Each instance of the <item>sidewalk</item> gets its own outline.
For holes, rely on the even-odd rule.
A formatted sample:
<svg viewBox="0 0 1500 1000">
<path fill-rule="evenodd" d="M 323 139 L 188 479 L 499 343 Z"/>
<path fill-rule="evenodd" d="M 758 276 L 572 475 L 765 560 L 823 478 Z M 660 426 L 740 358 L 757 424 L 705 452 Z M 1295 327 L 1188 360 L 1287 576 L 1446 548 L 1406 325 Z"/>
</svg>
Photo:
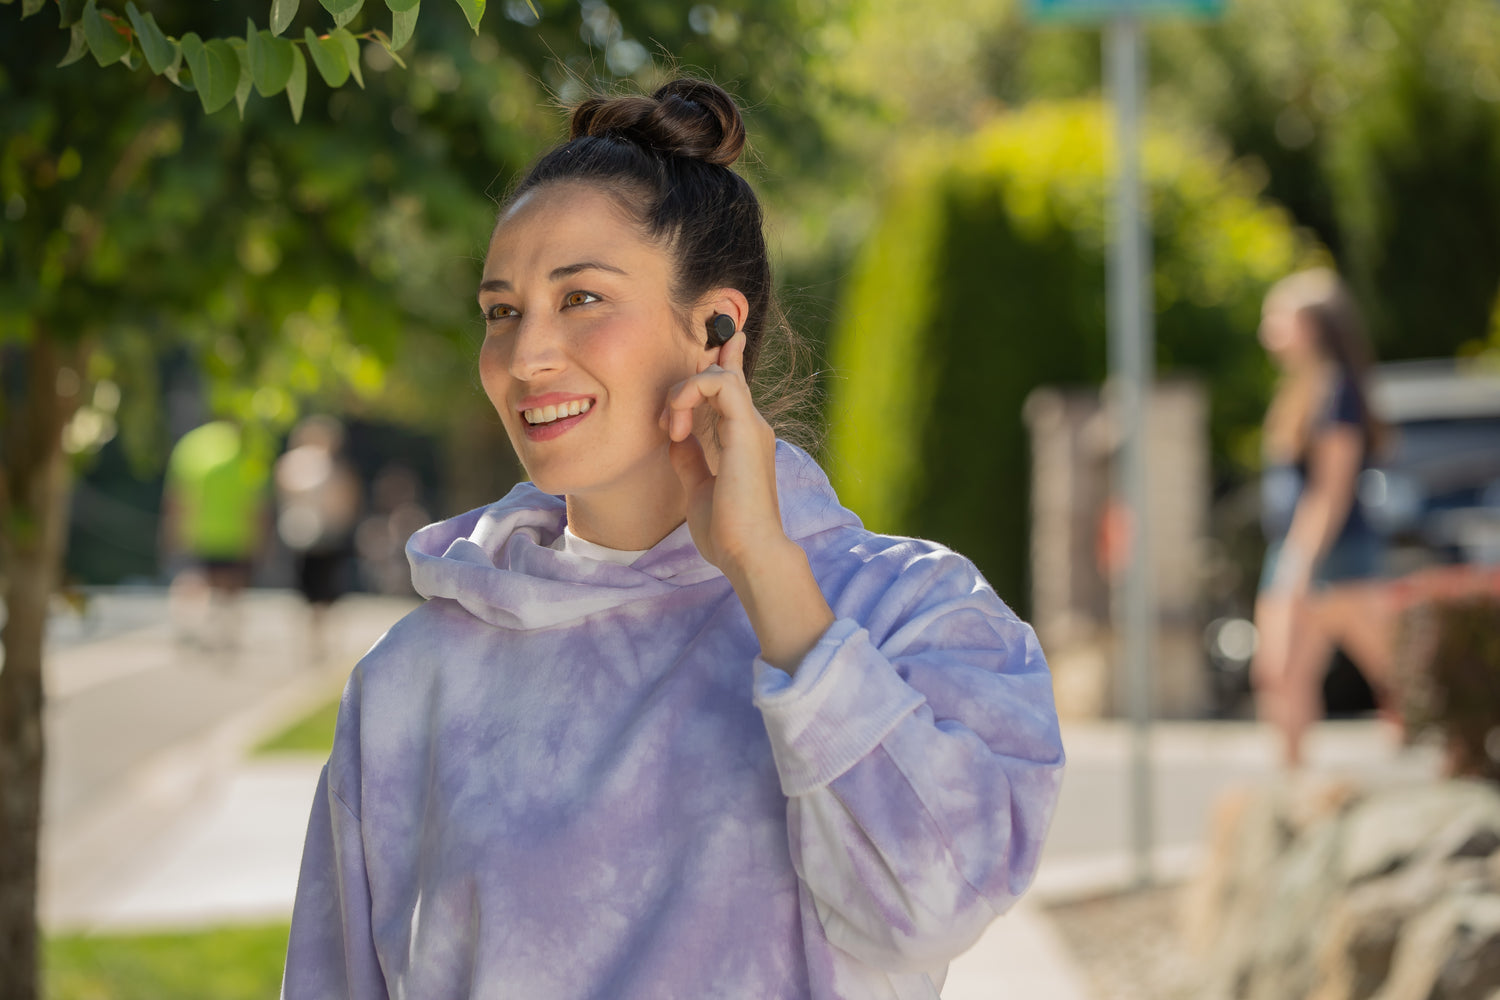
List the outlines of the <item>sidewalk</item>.
<svg viewBox="0 0 1500 1000">
<path fill-rule="evenodd" d="M 123 775 L 89 782 L 76 775 L 84 751 L 61 742 L 53 763 L 75 762 L 49 781 L 49 814 L 65 818 L 47 827 L 43 917 L 50 931 L 198 928 L 210 924 L 288 919 L 309 809 L 323 760 L 296 756 L 245 757 L 249 746 L 338 691 L 353 661 L 409 604 L 372 599 L 349 602 L 341 653 L 317 669 L 297 661 L 292 601 L 268 594 L 250 617 L 255 629 L 231 672 L 204 679 L 189 701 L 214 719 L 146 754 Z M 1071 760 L 1054 824 L 1034 891 L 952 966 L 944 992 L 946 1000 L 986 1000 L 1003 997 L 1087 1000 L 1093 995 L 1050 922 L 1044 904 L 1124 888 L 1134 876 L 1129 795 L 1130 729 L 1121 723 L 1066 724 L 1063 737 Z M 1188 872 L 1198 856 L 1210 804 L 1228 785 L 1276 773 L 1274 735 L 1253 723 L 1162 723 L 1153 729 L 1155 876 L 1167 882 Z M 129 688 L 185 684 L 183 669 L 166 627 L 147 624 L 104 643 L 72 643 L 55 650 L 48 678 L 64 693 L 60 719 L 49 718 L 49 736 L 80 724 L 79 714 L 97 723 L 99 711 L 80 700 L 92 693 L 117 708 L 129 700 L 149 702 L 151 694 Z M 1381 781 L 1426 780 L 1437 770 L 1431 752 L 1398 750 L 1377 722 L 1325 722 L 1309 744 L 1312 767 Z M 94 800 L 79 791 L 103 780 L 110 792 Z"/>
<path fill-rule="evenodd" d="M 357 657 L 416 601 L 354 594 L 339 603 L 330 622 L 328 656 L 312 663 L 306 653 L 306 616 L 299 598 L 290 592 L 257 590 L 245 594 L 236 649 L 215 654 L 177 642 L 161 591 L 106 592 L 93 602 L 88 620 L 59 619 L 50 631 L 46 669 L 48 761 L 44 791 L 40 916 L 48 931 L 183 925 L 129 905 L 136 884 L 173 858 L 183 833 L 215 812 L 243 769 L 259 767 L 245 757 L 256 742 L 338 693 Z M 186 888 L 212 899 L 219 883 L 251 869 L 240 864 L 242 848 L 253 858 L 261 838 L 256 828 L 285 822 L 286 807 L 277 800 L 262 812 L 231 811 L 225 830 L 246 831 L 247 843 L 223 842 L 214 863 L 203 865 Z M 312 793 L 310 784 L 300 804 L 304 829 Z M 229 909 L 223 919 L 246 919 L 250 914 Z M 217 919 L 215 910 L 203 909 L 201 920 Z"/>
</svg>

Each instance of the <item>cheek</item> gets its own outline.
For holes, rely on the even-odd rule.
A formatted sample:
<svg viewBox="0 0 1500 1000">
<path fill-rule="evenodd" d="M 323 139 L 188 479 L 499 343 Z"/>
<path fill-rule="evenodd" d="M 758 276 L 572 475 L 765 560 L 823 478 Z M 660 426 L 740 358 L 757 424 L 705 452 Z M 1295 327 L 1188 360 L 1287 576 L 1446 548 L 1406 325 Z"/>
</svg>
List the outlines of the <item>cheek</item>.
<svg viewBox="0 0 1500 1000">
<path fill-rule="evenodd" d="M 694 374 L 696 368 L 689 352 L 653 325 L 644 326 L 623 322 L 618 324 L 599 324 L 577 341 L 578 353 L 596 379 L 605 385 L 615 405 L 629 403 L 651 411 L 653 418 L 665 401 L 666 393 L 672 386 Z M 675 327 L 667 327 L 675 334 Z"/>
<path fill-rule="evenodd" d="M 509 354 L 503 338 L 495 337 L 487 337 L 479 351 L 478 366 L 481 382 L 488 396 L 503 416 L 508 407 L 505 403 L 505 393 L 510 381 L 509 370 Z"/>
</svg>

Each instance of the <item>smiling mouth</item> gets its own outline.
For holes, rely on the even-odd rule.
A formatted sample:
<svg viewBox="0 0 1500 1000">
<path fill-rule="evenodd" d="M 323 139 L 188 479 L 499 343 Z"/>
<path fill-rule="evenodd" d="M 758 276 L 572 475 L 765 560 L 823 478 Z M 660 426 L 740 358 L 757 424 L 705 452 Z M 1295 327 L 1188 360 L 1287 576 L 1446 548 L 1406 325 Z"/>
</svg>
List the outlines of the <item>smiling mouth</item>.
<svg viewBox="0 0 1500 1000">
<path fill-rule="evenodd" d="M 551 405 L 523 410 L 522 416 L 529 426 L 543 426 L 571 416 L 576 416 L 586 412 L 592 407 L 592 400 L 582 399 L 555 406 Z"/>
</svg>

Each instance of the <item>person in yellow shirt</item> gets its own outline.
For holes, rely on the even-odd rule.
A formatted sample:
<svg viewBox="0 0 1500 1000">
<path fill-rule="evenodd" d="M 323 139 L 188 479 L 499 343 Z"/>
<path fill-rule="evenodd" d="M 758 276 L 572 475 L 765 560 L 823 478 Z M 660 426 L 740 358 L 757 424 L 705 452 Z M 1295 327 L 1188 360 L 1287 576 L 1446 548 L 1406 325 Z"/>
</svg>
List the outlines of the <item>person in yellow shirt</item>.
<svg viewBox="0 0 1500 1000">
<path fill-rule="evenodd" d="M 270 463 L 247 443 L 242 427 L 228 420 L 208 422 L 186 433 L 174 446 L 168 463 L 164 504 L 164 530 L 168 553 L 184 564 L 173 579 L 171 601 L 182 639 L 189 644 L 211 648 L 229 648 L 237 644 L 238 622 L 237 597 L 250 581 L 253 562 L 264 540 Z"/>
</svg>

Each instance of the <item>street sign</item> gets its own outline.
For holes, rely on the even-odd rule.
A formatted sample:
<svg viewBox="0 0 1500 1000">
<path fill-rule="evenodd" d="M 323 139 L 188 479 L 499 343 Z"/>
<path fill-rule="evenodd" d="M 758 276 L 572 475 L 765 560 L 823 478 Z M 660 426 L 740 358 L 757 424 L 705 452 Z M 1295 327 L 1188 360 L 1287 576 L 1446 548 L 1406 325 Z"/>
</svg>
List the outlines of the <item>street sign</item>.
<svg viewBox="0 0 1500 1000">
<path fill-rule="evenodd" d="M 1146 19 L 1175 16 L 1215 16 L 1223 10 L 1223 0 L 1028 0 L 1028 11 L 1037 20 L 1098 22 L 1124 16 Z"/>
</svg>

